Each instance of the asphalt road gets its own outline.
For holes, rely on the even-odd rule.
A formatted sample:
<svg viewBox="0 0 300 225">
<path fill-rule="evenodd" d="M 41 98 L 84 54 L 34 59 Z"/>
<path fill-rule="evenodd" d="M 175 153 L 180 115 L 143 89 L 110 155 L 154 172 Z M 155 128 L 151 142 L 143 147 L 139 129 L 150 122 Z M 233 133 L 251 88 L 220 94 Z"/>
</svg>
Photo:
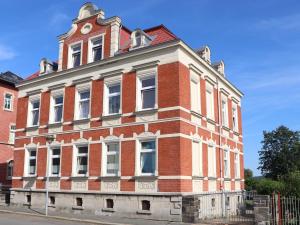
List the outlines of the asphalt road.
<svg viewBox="0 0 300 225">
<path fill-rule="evenodd" d="M 50 218 L 41 217 L 26 215 L 15 214 L 9 213 L 4 213 L 0 212 L 0 225 L 89 225 L 87 224 L 92 225 L 92 223 L 85 223 L 73 221 L 62 220 Z"/>
</svg>

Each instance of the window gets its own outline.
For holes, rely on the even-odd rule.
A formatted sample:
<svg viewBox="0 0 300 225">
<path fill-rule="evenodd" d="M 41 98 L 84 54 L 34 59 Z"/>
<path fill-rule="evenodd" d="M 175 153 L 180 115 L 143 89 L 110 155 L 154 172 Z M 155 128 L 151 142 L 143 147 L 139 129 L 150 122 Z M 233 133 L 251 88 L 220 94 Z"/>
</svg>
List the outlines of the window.
<svg viewBox="0 0 300 225">
<path fill-rule="evenodd" d="M 229 157 L 230 159 L 229 154 L 230 154 L 228 149 L 225 149 L 224 152 L 224 177 L 228 178 L 230 174 L 229 175 L 230 171 L 230 166 Z"/>
<path fill-rule="evenodd" d="M 51 196 L 50 195 L 49 200 L 50 205 L 54 206 L 55 204 L 55 196 Z"/>
<path fill-rule="evenodd" d="M 99 38 L 94 38 L 90 40 L 89 57 L 89 62 L 95 62 L 101 60 L 103 56 L 103 41 L 102 37 L 97 37 Z"/>
<path fill-rule="evenodd" d="M 142 210 L 149 211 L 150 211 L 151 205 L 149 200 L 142 200 L 141 204 L 142 208 Z"/>
<path fill-rule="evenodd" d="M 81 207 L 83 206 L 83 199 L 79 197 L 77 197 L 76 200 L 76 206 Z"/>
<path fill-rule="evenodd" d="M 51 166 L 51 175 L 59 175 L 60 171 L 60 148 L 54 148 L 52 149 L 51 150 L 51 162 L 50 160 Z"/>
<path fill-rule="evenodd" d="M 63 109 L 63 95 L 59 95 L 57 96 L 53 96 L 52 101 L 53 106 L 52 107 L 52 114 L 50 116 L 51 122 L 56 123 L 58 123 L 62 121 Z"/>
<path fill-rule="evenodd" d="M 119 143 L 107 143 L 106 146 L 106 175 L 117 176 L 119 171 Z"/>
<path fill-rule="evenodd" d="M 230 197 L 228 195 L 225 202 L 225 204 L 227 207 L 230 206 Z"/>
<path fill-rule="evenodd" d="M 120 113 L 120 84 L 116 84 L 107 87 L 108 91 L 108 114 L 116 114 Z"/>
<path fill-rule="evenodd" d="M 212 85 L 207 82 L 206 85 L 206 102 L 207 116 L 209 119 L 214 120 L 214 96 L 213 89 L 214 89 Z"/>
<path fill-rule="evenodd" d="M 13 164 L 14 164 L 13 160 L 10 160 L 7 165 L 7 176 L 10 180 L 12 178 L 13 174 Z"/>
<path fill-rule="evenodd" d="M 112 210 L 114 206 L 114 202 L 113 199 L 106 199 L 106 208 L 111 208 Z"/>
<path fill-rule="evenodd" d="M 200 84 L 199 79 L 197 76 L 197 80 L 192 77 L 191 80 L 190 85 L 191 83 L 191 110 L 195 112 L 200 113 L 201 109 L 200 98 Z M 191 74 L 191 76 L 196 76 L 198 75 Z"/>
<path fill-rule="evenodd" d="M 69 64 L 69 68 L 73 68 L 77 67 L 81 65 L 81 44 L 77 44 L 70 47 L 70 53 L 69 60 L 70 60 Z"/>
<path fill-rule="evenodd" d="M 30 150 L 28 150 L 28 175 L 32 175 L 31 176 L 36 174 L 36 152 L 38 152 L 34 149 Z"/>
<path fill-rule="evenodd" d="M 150 44 L 151 40 L 151 38 L 146 34 L 139 30 L 134 32 L 133 31 L 132 38 L 132 48 L 136 48 L 146 46 Z"/>
<path fill-rule="evenodd" d="M 215 207 L 216 205 L 216 200 L 217 199 L 213 198 L 211 200 L 211 207 Z"/>
<path fill-rule="evenodd" d="M 31 204 L 31 195 L 26 195 L 26 202 L 27 204 Z"/>
<path fill-rule="evenodd" d="M 211 177 L 216 177 L 216 150 L 214 146 L 209 145 L 208 148 L 208 176 Z"/>
<path fill-rule="evenodd" d="M 77 116 L 77 119 L 84 119 L 89 118 L 90 108 L 90 91 L 89 89 L 87 90 L 78 91 L 78 108 L 77 112 L 78 112 L 76 116 Z"/>
<path fill-rule="evenodd" d="M 222 118 L 222 125 L 224 126 L 228 126 L 228 110 L 227 101 L 224 99 L 223 98 L 221 102 Z"/>
<path fill-rule="evenodd" d="M 156 164 L 156 142 L 155 140 L 151 140 L 149 141 L 143 141 L 141 142 L 140 161 L 140 171 L 142 175 L 153 175 L 155 174 Z"/>
<path fill-rule="evenodd" d="M 155 108 L 156 98 L 156 92 L 155 77 L 153 76 L 151 77 L 144 78 L 140 80 L 140 94 L 139 92 L 141 104 L 141 109 L 150 109 Z"/>
<path fill-rule="evenodd" d="M 77 155 L 76 162 L 77 160 L 76 167 L 76 175 L 87 175 L 88 157 L 88 146 L 79 146 L 81 147 L 77 147 Z"/>
<path fill-rule="evenodd" d="M 240 173 L 239 158 L 239 153 L 235 153 L 234 156 L 234 166 L 235 174 L 235 178 L 239 178 L 240 177 Z"/>
<path fill-rule="evenodd" d="M 234 104 L 233 103 L 232 110 L 232 117 L 233 129 L 234 131 L 238 131 L 238 121 L 237 110 L 237 106 Z"/>
<path fill-rule="evenodd" d="M 202 176 L 202 146 L 201 142 L 192 141 L 192 164 L 193 176 Z"/>
<path fill-rule="evenodd" d="M 13 98 L 11 94 L 5 94 L 4 101 L 4 109 L 8 110 L 12 110 L 13 109 L 12 106 L 12 98 Z"/>
<path fill-rule="evenodd" d="M 16 125 L 10 125 L 10 128 L 9 141 L 10 144 L 14 144 L 15 140 L 15 137 Z"/>
<path fill-rule="evenodd" d="M 29 123 L 30 126 L 37 126 L 39 122 L 40 106 L 40 101 L 38 100 L 32 100 L 30 106 Z"/>
</svg>

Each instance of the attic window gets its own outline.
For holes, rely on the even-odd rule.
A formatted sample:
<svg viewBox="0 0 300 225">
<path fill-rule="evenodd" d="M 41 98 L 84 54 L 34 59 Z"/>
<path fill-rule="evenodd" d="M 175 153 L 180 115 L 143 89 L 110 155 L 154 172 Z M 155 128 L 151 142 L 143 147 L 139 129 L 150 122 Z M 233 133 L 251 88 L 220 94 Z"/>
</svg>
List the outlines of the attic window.
<svg viewBox="0 0 300 225">
<path fill-rule="evenodd" d="M 136 48 L 148 46 L 151 42 L 152 40 L 147 34 L 140 30 L 136 31 L 132 34 L 132 48 Z"/>
</svg>

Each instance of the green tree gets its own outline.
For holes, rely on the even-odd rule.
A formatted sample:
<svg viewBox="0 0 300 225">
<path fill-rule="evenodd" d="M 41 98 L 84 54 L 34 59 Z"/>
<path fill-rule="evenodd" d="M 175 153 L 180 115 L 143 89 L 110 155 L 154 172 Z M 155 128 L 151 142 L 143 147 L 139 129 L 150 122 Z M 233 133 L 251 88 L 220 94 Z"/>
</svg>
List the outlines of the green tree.
<svg viewBox="0 0 300 225">
<path fill-rule="evenodd" d="M 300 197 L 300 171 L 294 171 L 296 172 L 292 172 L 284 177 L 282 180 L 282 183 L 283 181 L 285 185 L 283 193 L 284 195 L 289 196 Z"/>
<path fill-rule="evenodd" d="M 262 142 L 263 145 L 261 150 L 259 152 L 259 165 L 258 169 L 260 169 L 262 173 L 265 177 L 270 178 L 277 180 L 282 177 L 292 172 L 300 169 L 300 139 L 298 131 L 293 131 L 288 128 L 284 126 L 281 126 L 271 132 L 263 131 L 264 138 Z"/>
<path fill-rule="evenodd" d="M 284 192 L 285 186 L 284 182 L 272 180 L 267 178 L 262 178 L 264 179 L 257 180 L 255 186 L 255 188 L 258 194 L 266 195 L 270 195 L 274 192 L 278 193 L 279 191 L 280 193 Z"/>
<path fill-rule="evenodd" d="M 250 169 L 245 168 L 244 171 L 244 175 L 245 179 L 252 178 L 253 176 L 253 171 Z"/>
</svg>

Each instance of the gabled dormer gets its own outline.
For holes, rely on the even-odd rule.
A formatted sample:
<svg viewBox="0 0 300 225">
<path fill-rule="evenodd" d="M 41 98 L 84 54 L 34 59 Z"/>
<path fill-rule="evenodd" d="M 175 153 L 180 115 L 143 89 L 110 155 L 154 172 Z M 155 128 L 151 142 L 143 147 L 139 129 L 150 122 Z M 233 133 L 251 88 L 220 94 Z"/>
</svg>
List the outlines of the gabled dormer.
<svg viewBox="0 0 300 225">
<path fill-rule="evenodd" d="M 136 30 L 132 32 L 131 37 L 131 49 L 133 49 L 148 46 L 151 44 L 153 38 L 146 33 L 142 30 L 140 29 L 136 29 Z"/>
<path fill-rule="evenodd" d="M 105 20 L 105 15 L 103 10 L 99 9 L 92 3 L 85 3 L 80 9 L 77 18 L 74 19 L 72 23 L 71 28 L 67 33 L 59 36 L 59 50 L 58 71 L 62 70 L 74 68 L 88 63 L 92 63 L 115 55 L 119 48 L 119 37 L 121 25 L 121 21 L 119 17 L 112 17 Z"/>
</svg>

